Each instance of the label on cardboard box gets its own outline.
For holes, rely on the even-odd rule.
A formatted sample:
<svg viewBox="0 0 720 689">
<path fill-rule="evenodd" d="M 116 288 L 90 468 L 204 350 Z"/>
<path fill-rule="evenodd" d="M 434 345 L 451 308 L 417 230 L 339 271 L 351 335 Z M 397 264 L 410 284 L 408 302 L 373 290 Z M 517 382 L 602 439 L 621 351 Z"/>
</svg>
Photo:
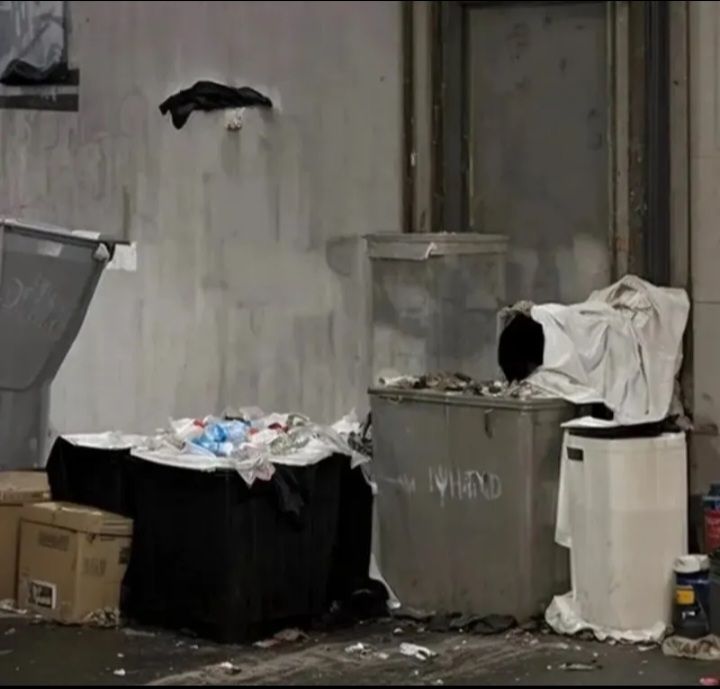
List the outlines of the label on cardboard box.
<svg viewBox="0 0 720 689">
<path fill-rule="evenodd" d="M 29 580 L 28 585 L 28 603 L 39 608 L 43 608 L 51 610 L 55 610 L 57 603 L 57 588 L 55 584 L 49 582 L 37 580 Z"/>
</svg>

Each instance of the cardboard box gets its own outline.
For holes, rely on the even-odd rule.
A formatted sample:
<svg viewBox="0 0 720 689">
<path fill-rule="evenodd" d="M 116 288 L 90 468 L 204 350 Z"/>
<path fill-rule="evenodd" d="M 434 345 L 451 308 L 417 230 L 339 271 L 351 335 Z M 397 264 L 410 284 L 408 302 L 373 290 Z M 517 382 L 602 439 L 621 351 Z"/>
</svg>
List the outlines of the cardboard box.
<svg viewBox="0 0 720 689">
<path fill-rule="evenodd" d="M 47 502 L 24 506 L 21 515 L 20 553 L 18 571 L 18 605 L 54 620 L 65 623 L 81 623 L 89 621 L 93 615 L 105 610 L 119 610 L 120 588 L 129 558 L 132 533 L 132 520 L 93 508 L 69 503 Z"/>
<path fill-rule="evenodd" d="M 0 600 L 16 600 L 17 567 L 19 546 L 20 514 L 23 504 L 49 500 L 50 492 L 46 473 L 39 471 L 0 471 Z"/>
</svg>

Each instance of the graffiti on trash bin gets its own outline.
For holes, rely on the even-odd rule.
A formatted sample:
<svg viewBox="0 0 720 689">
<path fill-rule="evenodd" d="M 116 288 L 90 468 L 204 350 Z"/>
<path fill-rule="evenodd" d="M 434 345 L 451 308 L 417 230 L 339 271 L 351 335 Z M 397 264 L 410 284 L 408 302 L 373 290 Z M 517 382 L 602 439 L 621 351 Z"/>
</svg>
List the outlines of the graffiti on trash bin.
<svg viewBox="0 0 720 689">
<path fill-rule="evenodd" d="M 429 475 L 429 492 L 439 494 L 441 506 L 445 505 L 446 498 L 458 500 L 475 500 L 479 498 L 487 500 L 496 500 L 502 495 L 502 486 L 500 478 L 496 474 L 472 470 L 464 471 L 460 469 L 449 469 L 441 466 L 436 468 L 430 467 L 428 471 Z"/>
<path fill-rule="evenodd" d="M 0 296 L 0 309 L 6 312 L 14 312 L 17 316 L 28 324 L 45 332 L 54 340 L 59 338 L 62 334 L 71 314 L 61 301 L 51 282 L 37 274 L 33 281 L 27 284 L 17 277 L 10 278 L 5 281 Z"/>
</svg>

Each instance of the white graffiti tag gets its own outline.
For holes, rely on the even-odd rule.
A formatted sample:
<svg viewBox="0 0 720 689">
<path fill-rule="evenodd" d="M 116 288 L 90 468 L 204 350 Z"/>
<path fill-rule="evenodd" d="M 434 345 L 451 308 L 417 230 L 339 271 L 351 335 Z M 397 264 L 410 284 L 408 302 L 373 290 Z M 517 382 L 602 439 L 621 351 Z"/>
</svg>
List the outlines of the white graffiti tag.
<svg viewBox="0 0 720 689">
<path fill-rule="evenodd" d="M 479 498 L 487 500 L 497 500 L 502 494 L 502 486 L 500 478 L 496 474 L 474 470 L 450 469 L 440 466 L 436 468 L 430 467 L 428 471 L 430 493 L 439 493 L 441 506 L 445 504 L 446 496 L 455 500 L 475 500 Z"/>
</svg>

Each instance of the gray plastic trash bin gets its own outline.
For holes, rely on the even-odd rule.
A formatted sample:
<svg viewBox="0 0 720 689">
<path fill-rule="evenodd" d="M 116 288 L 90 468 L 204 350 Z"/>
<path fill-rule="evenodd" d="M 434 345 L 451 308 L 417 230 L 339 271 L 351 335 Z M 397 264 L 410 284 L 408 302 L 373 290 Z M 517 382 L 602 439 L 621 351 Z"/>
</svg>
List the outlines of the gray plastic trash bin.
<svg viewBox="0 0 720 689">
<path fill-rule="evenodd" d="M 567 551 L 556 545 L 554 539 L 562 435 L 560 424 L 573 416 L 573 407 L 562 401 L 545 399 L 521 400 L 485 398 L 430 392 L 383 389 L 370 390 L 373 420 L 374 472 L 378 487 L 379 568 L 403 605 L 428 611 L 512 615 L 521 622 L 542 611 L 554 594 L 567 592 L 570 584 Z"/>
<path fill-rule="evenodd" d="M 440 370 L 460 371 L 479 379 L 492 378 L 497 370 L 496 355 L 497 311 L 504 303 L 506 287 L 505 266 L 507 238 L 497 235 L 474 233 L 435 233 L 431 234 L 380 234 L 367 237 L 372 273 L 372 360 L 373 381 L 384 375 L 402 374 L 417 375 Z"/>
<path fill-rule="evenodd" d="M 49 394 L 50 385 L 77 335 L 103 269 L 112 256 L 114 246 L 112 242 L 81 237 L 64 230 L 9 220 L 0 220 L 0 469 L 30 468 L 43 465 L 48 429 Z"/>
</svg>

